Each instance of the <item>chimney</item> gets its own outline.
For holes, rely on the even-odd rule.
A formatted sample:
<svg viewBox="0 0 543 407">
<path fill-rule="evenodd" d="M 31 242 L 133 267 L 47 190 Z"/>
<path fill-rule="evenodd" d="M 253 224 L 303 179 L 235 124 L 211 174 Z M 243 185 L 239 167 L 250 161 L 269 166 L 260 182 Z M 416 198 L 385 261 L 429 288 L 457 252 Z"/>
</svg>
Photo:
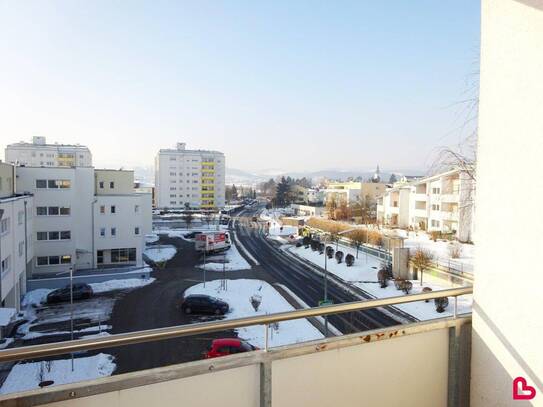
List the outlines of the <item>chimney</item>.
<svg viewBox="0 0 543 407">
<path fill-rule="evenodd" d="M 177 150 L 185 150 L 186 144 L 187 143 L 182 142 L 178 142 L 177 145 Z"/>
</svg>

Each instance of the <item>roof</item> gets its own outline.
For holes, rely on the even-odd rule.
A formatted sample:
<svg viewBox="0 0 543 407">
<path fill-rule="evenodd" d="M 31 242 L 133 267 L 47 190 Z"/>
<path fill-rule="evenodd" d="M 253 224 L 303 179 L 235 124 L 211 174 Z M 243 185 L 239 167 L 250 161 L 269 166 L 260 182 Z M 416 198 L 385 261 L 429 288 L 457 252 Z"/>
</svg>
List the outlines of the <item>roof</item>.
<svg viewBox="0 0 543 407">
<path fill-rule="evenodd" d="M 60 148 L 58 147 L 67 148 L 72 148 L 86 150 L 90 151 L 88 147 L 83 145 L 77 144 L 62 144 L 58 143 L 48 144 L 41 144 L 29 142 L 25 142 L 21 141 L 16 143 L 9 144 L 5 147 L 7 148 L 14 147 L 35 147 L 40 148 L 45 147 L 49 147 Z"/>
<path fill-rule="evenodd" d="M 164 153 L 178 153 L 182 154 L 186 153 L 201 154 L 201 153 L 208 154 L 217 154 L 224 155 L 224 153 L 222 152 L 217 151 L 213 150 L 195 150 L 181 149 L 177 149 L 173 148 L 175 149 L 161 149 L 159 150 L 159 154 Z"/>
</svg>

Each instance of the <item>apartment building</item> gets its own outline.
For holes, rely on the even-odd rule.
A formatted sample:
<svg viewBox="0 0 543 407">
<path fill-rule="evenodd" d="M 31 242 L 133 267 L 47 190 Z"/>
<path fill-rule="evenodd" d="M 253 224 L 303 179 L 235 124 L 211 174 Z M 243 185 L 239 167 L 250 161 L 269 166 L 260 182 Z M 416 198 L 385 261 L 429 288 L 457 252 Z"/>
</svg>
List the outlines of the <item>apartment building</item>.
<svg viewBox="0 0 543 407">
<path fill-rule="evenodd" d="M 176 149 L 161 149 L 155 159 L 155 183 L 156 205 L 160 208 L 187 208 L 210 209 L 224 207 L 225 203 L 225 157 L 223 153 L 217 151 L 199 150 L 186 150 L 186 143 L 177 143 Z"/>
<path fill-rule="evenodd" d="M 32 228 L 33 197 L 28 194 L 15 194 L 15 166 L 0 162 L 0 285 L 0 307 L 8 307 L 18 311 L 20 307 L 20 298 L 26 291 L 26 277 L 28 264 L 33 257 Z"/>
<path fill-rule="evenodd" d="M 378 182 L 360 182 L 351 181 L 347 182 L 330 182 L 324 192 L 324 204 L 331 199 L 335 199 L 337 202 L 342 201 L 346 201 L 349 205 L 357 202 L 362 203 L 368 202 L 372 204 L 376 202 L 377 198 L 385 192 L 386 184 Z"/>
<path fill-rule="evenodd" d="M 96 170 L 91 167 L 16 167 L 16 192 L 34 195 L 33 226 L 34 259 L 31 266 L 32 275 L 55 274 L 68 271 L 71 266 L 79 269 L 127 265 L 141 265 L 145 234 L 151 232 L 151 195 L 134 193 L 132 171 Z"/>
<path fill-rule="evenodd" d="M 54 143 L 55 144 L 47 144 L 45 137 L 37 137 L 33 137 L 32 142 L 22 142 L 7 145 L 5 149 L 5 159 L 7 163 L 24 166 L 43 167 L 73 167 L 77 166 L 84 167 L 92 167 L 92 155 L 88 147 L 79 145 L 70 145 Z"/>
<path fill-rule="evenodd" d="M 378 200 L 377 213 L 378 221 L 382 224 L 393 227 L 417 229 L 431 231 L 439 231 L 445 233 L 455 233 L 458 239 L 462 241 L 473 241 L 473 230 L 472 223 L 474 208 L 475 183 L 467 170 L 454 169 L 449 171 L 407 183 L 398 183 L 384 193 Z"/>
</svg>

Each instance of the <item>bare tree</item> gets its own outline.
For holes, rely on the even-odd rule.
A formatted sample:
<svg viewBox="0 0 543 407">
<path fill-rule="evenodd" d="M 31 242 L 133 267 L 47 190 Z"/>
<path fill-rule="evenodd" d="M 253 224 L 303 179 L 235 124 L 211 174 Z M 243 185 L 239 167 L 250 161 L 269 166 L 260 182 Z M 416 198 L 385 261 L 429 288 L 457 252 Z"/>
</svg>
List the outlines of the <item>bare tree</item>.
<svg viewBox="0 0 543 407">
<path fill-rule="evenodd" d="M 416 249 L 414 256 L 413 254 L 410 259 L 412 263 L 420 272 L 420 283 L 422 287 L 423 281 L 423 274 L 425 270 L 431 267 L 433 257 L 432 253 L 420 247 Z"/>
<path fill-rule="evenodd" d="M 194 216 L 192 212 L 184 212 L 182 216 L 183 221 L 186 223 L 187 229 L 191 230 L 190 229 L 190 227 L 194 219 Z"/>
</svg>

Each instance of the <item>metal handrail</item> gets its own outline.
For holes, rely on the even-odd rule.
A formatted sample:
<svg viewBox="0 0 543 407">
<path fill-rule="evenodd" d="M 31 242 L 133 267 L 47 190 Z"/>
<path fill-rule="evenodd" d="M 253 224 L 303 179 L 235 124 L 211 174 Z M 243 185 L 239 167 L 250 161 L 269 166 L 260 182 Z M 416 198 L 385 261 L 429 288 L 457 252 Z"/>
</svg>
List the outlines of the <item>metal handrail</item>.
<svg viewBox="0 0 543 407">
<path fill-rule="evenodd" d="M 113 335 L 105 337 L 65 341 L 10 349 L 0 350 L 0 362 L 4 362 L 51 356 L 89 350 L 107 348 L 127 345 L 175 338 L 180 337 L 226 330 L 255 325 L 267 325 L 276 322 L 372 309 L 374 308 L 445 297 L 456 297 L 473 293 L 473 287 L 460 287 L 446 290 L 378 299 L 345 303 L 258 316 L 169 327 Z M 456 316 L 456 300 L 455 302 L 453 319 Z"/>
</svg>

